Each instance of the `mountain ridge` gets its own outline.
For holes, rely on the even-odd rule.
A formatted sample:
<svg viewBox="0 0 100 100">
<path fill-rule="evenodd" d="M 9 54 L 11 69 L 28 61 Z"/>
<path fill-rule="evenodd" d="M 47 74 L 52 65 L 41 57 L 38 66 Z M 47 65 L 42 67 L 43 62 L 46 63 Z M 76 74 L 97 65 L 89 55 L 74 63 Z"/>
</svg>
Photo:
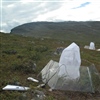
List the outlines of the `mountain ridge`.
<svg viewBox="0 0 100 100">
<path fill-rule="evenodd" d="M 66 40 L 66 39 L 70 40 L 71 39 L 76 40 L 80 40 L 85 39 L 87 41 L 98 41 L 100 36 L 100 23 L 99 21 L 95 21 L 79 22 L 70 21 L 66 22 L 36 22 L 26 23 L 18 26 L 12 29 L 10 33 L 26 36 L 37 37 L 47 38 L 62 39 Z"/>
</svg>

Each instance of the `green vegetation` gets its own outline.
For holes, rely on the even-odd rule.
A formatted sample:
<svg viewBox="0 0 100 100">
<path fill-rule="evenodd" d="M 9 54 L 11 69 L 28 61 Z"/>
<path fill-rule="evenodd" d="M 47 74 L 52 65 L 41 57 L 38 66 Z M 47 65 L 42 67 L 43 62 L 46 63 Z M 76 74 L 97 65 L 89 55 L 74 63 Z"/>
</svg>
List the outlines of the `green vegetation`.
<svg viewBox="0 0 100 100">
<path fill-rule="evenodd" d="M 26 37 L 18 35 L 12 34 L 8 34 L 0 33 L 0 88 L 1 86 L 0 93 L 0 100 L 26 100 L 31 100 L 31 95 L 30 91 L 28 92 L 9 91 L 3 91 L 2 88 L 8 84 L 15 84 L 19 82 L 20 85 L 24 86 L 28 86 L 32 88 L 34 92 L 35 88 L 38 84 L 27 80 L 27 78 L 31 76 L 32 77 L 37 78 L 37 76 L 45 65 L 52 59 L 56 61 L 59 61 L 59 55 L 54 55 L 54 51 L 55 52 L 57 47 L 67 47 L 71 42 L 72 44 L 74 36 L 71 40 L 67 39 L 65 40 L 46 38 L 42 38 Z M 91 94 L 91 95 L 87 93 L 69 92 L 67 91 L 56 91 L 50 92 L 48 91 L 48 87 L 45 88 L 47 89 L 41 89 L 44 93 L 46 96 L 46 100 L 70 100 L 68 99 L 75 100 L 87 100 L 89 99 L 94 100 L 98 100 L 100 99 L 99 94 L 100 96 L 100 93 Z M 73 41 L 75 42 L 80 46 L 82 62 L 82 65 L 90 65 L 89 63 L 84 61 L 85 60 L 95 64 L 95 66 L 100 73 L 100 52 L 84 49 L 84 46 L 89 44 L 91 41 L 85 41 L 85 39 L 80 40 L 82 41 Z M 97 40 L 99 38 L 97 36 L 97 39 L 95 38 L 94 37 L 96 46 L 96 48 L 100 48 L 100 41 Z M 23 95 L 25 94 L 25 92 L 28 98 L 26 99 L 25 98 L 23 99 Z M 36 65 L 36 67 L 34 67 L 34 62 Z M 75 98 L 77 99 L 72 99 Z"/>
<path fill-rule="evenodd" d="M 69 21 L 67 22 L 37 22 L 27 23 L 19 26 L 12 29 L 11 32 L 12 34 L 16 34 L 25 36 L 38 37 L 45 37 L 47 38 L 67 40 L 80 41 L 78 42 L 85 40 L 83 41 L 91 42 L 89 41 L 98 42 L 100 41 L 100 22 L 98 21 L 93 21 L 79 22 Z"/>
</svg>

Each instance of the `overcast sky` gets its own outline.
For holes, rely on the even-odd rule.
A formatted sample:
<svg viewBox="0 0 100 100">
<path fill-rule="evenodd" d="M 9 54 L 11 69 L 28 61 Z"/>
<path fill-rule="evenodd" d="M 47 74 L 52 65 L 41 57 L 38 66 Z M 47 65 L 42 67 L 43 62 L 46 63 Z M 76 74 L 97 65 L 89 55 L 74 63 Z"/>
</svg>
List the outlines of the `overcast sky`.
<svg viewBox="0 0 100 100">
<path fill-rule="evenodd" d="M 60 21 L 100 21 L 100 0 L 1 0 L 0 5 L 0 24 L 1 26 L 0 31 L 6 32 L 10 32 L 11 29 L 19 25 L 30 22 L 43 21 L 51 21 L 55 22 Z"/>
</svg>

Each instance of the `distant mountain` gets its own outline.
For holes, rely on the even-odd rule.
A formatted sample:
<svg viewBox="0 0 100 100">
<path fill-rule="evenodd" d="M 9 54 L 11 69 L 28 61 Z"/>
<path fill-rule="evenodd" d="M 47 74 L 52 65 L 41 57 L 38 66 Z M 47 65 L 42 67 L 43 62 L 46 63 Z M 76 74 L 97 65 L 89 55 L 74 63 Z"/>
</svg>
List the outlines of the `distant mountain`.
<svg viewBox="0 0 100 100">
<path fill-rule="evenodd" d="M 53 38 L 56 39 L 63 39 L 65 40 L 66 39 L 75 41 L 74 40 L 80 41 L 81 40 L 82 42 L 83 38 L 85 42 L 85 40 L 88 41 L 100 41 L 100 23 L 99 21 L 95 21 L 81 22 L 77 22 L 69 21 L 67 22 L 37 22 L 27 23 L 16 27 L 11 30 L 11 33 L 21 35 L 35 37 Z"/>
</svg>

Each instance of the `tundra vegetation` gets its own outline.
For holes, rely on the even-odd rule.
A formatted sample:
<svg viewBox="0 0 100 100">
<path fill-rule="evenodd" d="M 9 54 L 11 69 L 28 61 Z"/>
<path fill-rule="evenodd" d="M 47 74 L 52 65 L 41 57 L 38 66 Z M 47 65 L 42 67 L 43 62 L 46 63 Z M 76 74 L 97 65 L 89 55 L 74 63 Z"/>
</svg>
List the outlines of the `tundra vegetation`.
<svg viewBox="0 0 100 100">
<path fill-rule="evenodd" d="M 37 77 L 37 76 L 44 67 L 51 59 L 57 61 L 58 63 L 60 55 L 56 55 L 54 54 L 55 50 L 59 47 L 66 47 L 73 42 L 74 42 L 80 46 L 80 48 L 82 63 L 83 66 L 88 66 L 91 64 L 87 62 L 85 62 L 88 61 L 94 64 L 100 74 L 100 52 L 92 50 L 84 49 L 84 46 L 89 44 L 91 41 L 85 41 L 84 38 L 79 41 L 80 40 L 73 41 L 73 39 L 67 40 L 68 39 L 63 40 L 63 39 L 46 38 L 42 38 L 28 37 L 12 34 L 8 34 L 0 33 L 0 100 L 31 100 L 32 98 L 32 91 L 34 91 L 38 88 L 35 87 L 39 84 L 27 80 L 28 77 L 33 77 L 37 79 L 40 79 L 40 77 Z M 48 100 L 100 100 L 100 93 L 98 92 L 92 93 L 86 93 L 71 91 L 67 91 L 55 90 L 51 92 L 47 90 L 50 88 L 47 86 L 44 88 L 40 88 L 39 90 L 44 92 L 45 96 L 46 95 L 45 99 Z M 24 92 L 23 90 L 22 92 L 16 91 L 4 91 L 1 89 L 7 85 L 8 84 L 26 86 L 27 86 L 31 88 L 31 90 Z M 94 43 L 95 41 L 96 48 L 100 48 L 100 41 L 95 38 Z M 83 59 L 87 60 L 85 61 L 83 60 Z M 34 65 L 35 63 L 36 65 L 36 66 Z"/>
</svg>

